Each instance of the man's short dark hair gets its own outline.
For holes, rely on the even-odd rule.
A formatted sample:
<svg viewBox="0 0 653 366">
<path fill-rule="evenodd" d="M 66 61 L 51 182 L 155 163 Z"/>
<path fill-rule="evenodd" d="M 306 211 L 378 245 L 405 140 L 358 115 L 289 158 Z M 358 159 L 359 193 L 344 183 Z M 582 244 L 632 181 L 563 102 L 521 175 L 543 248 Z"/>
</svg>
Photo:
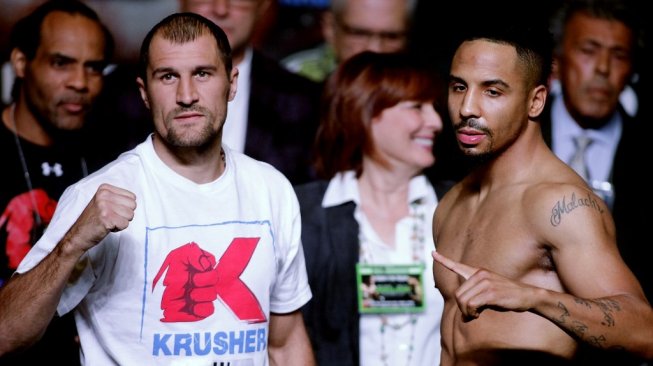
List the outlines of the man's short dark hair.
<svg viewBox="0 0 653 366">
<path fill-rule="evenodd" d="M 176 13 L 168 16 L 158 23 L 148 32 L 143 41 L 141 47 L 140 52 L 138 73 L 144 83 L 147 83 L 147 68 L 149 61 L 149 50 L 151 42 L 155 35 L 161 35 L 164 39 L 180 44 L 192 41 L 205 34 L 213 35 L 228 76 L 231 72 L 232 68 L 232 60 L 231 49 L 226 34 L 220 27 L 210 20 L 196 13 L 184 12 L 186 13 Z"/>
<path fill-rule="evenodd" d="M 540 85 L 548 86 L 553 64 L 553 39 L 548 26 L 548 19 L 541 17 L 525 17 L 513 14 L 524 14 L 519 12 L 508 14 L 504 10 L 491 9 L 488 3 L 488 9 L 476 12 L 476 18 L 470 15 L 470 19 L 465 19 L 465 25 L 457 38 L 454 49 L 464 42 L 480 39 L 484 39 L 489 41 L 512 46 L 516 49 L 517 55 L 527 68 L 529 81 L 533 86 Z"/>
<path fill-rule="evenodd" d="M 70 14 L 79 14 L 98 23 L 101 27 L 104 33 L 105 43 L 104 56 L 105 60 L 109 60 L 113 57 L 114 47 L 114 40 L 108 28 L 103 24 L 94 10 L 82 2 L 74 0 L 52 0 L 44 3 L 28 15 L 17 22 L 12 29 L 9 42 L 10 49 L 18 48 L 30 60 L 34 58 L 41 41 L 41 29 L 45 18 L 51 13 L 58 11 Z"/>
</svg>

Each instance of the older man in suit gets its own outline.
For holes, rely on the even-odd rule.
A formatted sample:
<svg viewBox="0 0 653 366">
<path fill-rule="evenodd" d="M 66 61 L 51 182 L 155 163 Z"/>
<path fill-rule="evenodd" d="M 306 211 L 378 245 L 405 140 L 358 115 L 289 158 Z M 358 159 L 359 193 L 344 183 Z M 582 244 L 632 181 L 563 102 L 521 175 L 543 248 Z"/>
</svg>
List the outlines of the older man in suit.
<svg viewBox="0 0 653 366">
<path fill-rule="evenodd" d="M 582 153 L 584 167 L 576 167 L 599 196 L 603 198 L 611 209 L 615 220 L 619 248 L 624 259 L 638 278 L 649 300 L 653 300 L 653 272 L 650 268 L 653 249 L 648 236 L 648 226 L 652 218 L 650 208 L 650 195 L 642 194 L 641 160 L 648 154 L 648 147 L 641 142 L 641 121 L 628 115 L 619 102 L 619 97 L 635 71 L 640 34 L 633 5 L 619 0 L 604 1 L 588 0 L 574 0 L 563 5 L 553 18 L 552 30 L 557 42 L 555 57 L 556 71 L 561 90 L 554 94 L 542 121 L 542 128 L 545 139 L 559 158 L 573 166 L 572 159 L 578 149 L 577 140 L 580 136 L 589 138 L 589 142 Z"/>
</svg>

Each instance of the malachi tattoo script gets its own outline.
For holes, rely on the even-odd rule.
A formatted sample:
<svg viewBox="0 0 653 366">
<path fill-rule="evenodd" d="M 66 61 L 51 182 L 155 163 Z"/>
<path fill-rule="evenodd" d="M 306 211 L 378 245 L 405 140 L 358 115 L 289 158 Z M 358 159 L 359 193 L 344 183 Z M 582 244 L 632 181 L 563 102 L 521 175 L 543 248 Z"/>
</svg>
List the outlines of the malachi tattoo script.
<svg viewBox="0 0 653 366">
<path fill-rule="evenodd" d="M 565 195 L 562 200 L 557 202 L 552 209 L 551 220 L 551 224 L 554 226 L 558 226 L 561 222 L 563 214 L 568 214 L 575 209 L 581 207 L 589 207 L 595 209 L 602 214 L 604 213 L 604 209 L 601 207 L 600 200 L 594 197 L 588 191 L 587 197 L 577 198 L 575 193 L 572 193 L 570 201 L 568 203 Z"/>
</svg>

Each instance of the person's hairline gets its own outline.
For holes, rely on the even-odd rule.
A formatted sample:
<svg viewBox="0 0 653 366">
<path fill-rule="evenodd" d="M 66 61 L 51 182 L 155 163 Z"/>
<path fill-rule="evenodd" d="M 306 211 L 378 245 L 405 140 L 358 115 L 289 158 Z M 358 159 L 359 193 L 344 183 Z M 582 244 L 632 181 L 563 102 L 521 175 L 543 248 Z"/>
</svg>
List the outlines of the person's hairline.
<svg viewBox="0 0 653 366">
<path fill-rule="evenodd" d="M 103 52 L 103 60 L 109 62 L 115 51 L 115 47 L 113 37 L 108 28 L 99 17 L 94 18 L 80 11 L 68 11 L 64 9 L 53 9 L 46 13 L 41 19 L 38 25 L 38 41 L 36 44 L 35 53 L 42 46 L 44 37 L 44 26 L 49 19 L 55 14 L 63 14 L 72 17 L 80 17 L 88 20 L 96 25 L 101 30 L 102 38 L 104 43 Z M 25 53 L 25 51 L 22 47 L 26 45 L 16 44 L 11 46 Z"/>
<path fill-rule="evenodd" d="M 523 70 L 527 84 L 526 85 L 528 89 L 532 89 L 542 85 L 548 88 L 548 86 L 538 80 L 529 80 L 534 78 L 530 74 L 533 66 L 529 64 L 529 59 L 525 55 L 520 53 L 517 45 L 507 40 L 497 38 L 482 36 L 472 37 L 462 40 L 457 47 L 456 52 L 457 53 L 463 44 L 477 41 L 481 41 L 509 47 L 514 51 L 517 62 Z"/>
<path fill-rule="evenodd" d="M 103 24 L 101 20 L 92 18 L 80 12 L 70 12 L 59 9 L 50 12 L 44 16 L 40 24 L 39 33 L 39 41 L 37 45 L 37 50 L 43 43 L 44 35 L 44 27 L 47 21 L 51 21 L 52 16 L 56 14 L 61 14 L 66 15 L 72 18 L 78 17 L 87 20 L 95 25 L 99 29 L 102 36 L 103 42 L 106 44 L 103 48 L 103 57 L 107 62 L 111 55 L 108 55 L 106 50 L 107 44 L 110 41 L 106 32 L 109 32 L 109 29 Z"/>
<path fill-rule="evenodd" d="M 162 28 L 157 29 L 153 34 L 148 45 L 147 60 L 146 69 L 151 67 L 151 59 L 152 51 L 151 53 L 152 46 L 158 39 L 178 46 L 185 45 L 190 43 L 197 42 L 200 38 L 205 37 L 209 37 L 212 41 L 216 43 L 215 48 L 220 54 L 219 47 L 215 39 L 208 28 L 202 26 L 202 30 L 194 38 L 182 41 L 166 36 Z M 222 62 L 223 66 L 226 71 L 226 65 Z M 157 71 L 154 68 L 153 71 Z M 219 59 L 221 57 L 218 55 Z"/>
<path fill-rule="evenodd" d="M 554 12 L 549 23 L 549 29 L 553 37 L 554 45 L 554 55 L 561 55 L 564 40 L 567 36 L 567 29 L 572 20 L 579 16 L 584 16 L 591 19 L 620 23 L 631 32 L 633 52 L 636 52 L 642 49 L 644 41 L 641 26 L 634 17 L 632 13 L 625 11 L 614 13 L 620 9 L 608 7 L 596 6 L 594 2 L 580 1 L 575 2 L 566 3 Z"/>
<path fill-rule="evenodd" d="M 231 79 L 231 73 L 234 67 L 232 59 L 232 55 L 227 36 L 219 26 L 208 19 L 199 14 L 191 12 L 182 12 L 169 15 L 151 28 L 143 39 L 139 56 L 138 69 L 137 76 L 142 79 L 143 83 L 147 85 L 148 76 L 147 71 L 151 64 L 151 51 L 152 44 L 157 37 L 170 42 L 181 45 L 197 41 L 201 37 L 206 36 L 212 39 L 218 58 L 220 59 L 228 78 Z M 199 21 L 198 32 L 193 37 L 183 41 L 174 39 L 173 36 L 166 35 L 166 29 L 171 30 L 170 22 L 172 18 L 184 16 L 194 18 Z M 220 45 L 220 37 L 224 37 L 223 42 L 227 48 L 226 52 Z M 167 24 L 162 24 L 165 20 L 169 20 Z M 215 28 L 218 34 L 214 34 L 214 30 L 211 28 Z M 143 47 L 147 44 L 147 48 Z"/>
</svg>

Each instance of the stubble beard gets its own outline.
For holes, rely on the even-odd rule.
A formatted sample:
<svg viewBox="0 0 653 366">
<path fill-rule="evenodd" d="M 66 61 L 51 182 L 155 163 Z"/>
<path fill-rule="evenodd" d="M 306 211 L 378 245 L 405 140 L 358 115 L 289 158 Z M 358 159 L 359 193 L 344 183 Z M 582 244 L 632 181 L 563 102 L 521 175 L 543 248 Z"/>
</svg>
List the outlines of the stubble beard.
<svg viewBox="0 0 653 366">
<path fill-rule="evenodd" d="M 83 126 L 85 124 L 87 115 L 86 111 L 78 116 L 62 116 L 57 113 L 57 105 L 47 105 L 44 110 L 35 102 L 33 98 L 26 95 L 24 100 L 30 112 L 34 117 L 36 121 L 51 139 L 59 142 L 64 145 L 79 145 Z"/>
<path fill-rule="evenodd" d="M 226 116 L 217 117 L 205 108 L 197 107 L 192 109 L 202 112 L 207 120 L 203 124 L 198 131 L 197 126 L 191 127 L 182 127 L 176 126 L 173 120 L 178 111 L 171 113 L 166 119 L 166 124 L 168 127 L 168 132 L 165 138 L 168 145 L 179 148 L 203 148 L 214 144 L 221 134 L 221 130 Z M 222 120 L 216 129 L 214 128 L 212 122 L 219 118 Z"/>
<path fill-rule="evenodd" d="M 463 153 L 470 166 L 475 167 L 481 166 L 494 159 L 498 155 L 494 152 L 490 151 L 485 151 L 474 153 L 468 150 L 463 149 Z"/>
<path fill-rule="evenodd" d="M 493 134 L 491 130 L 474 118 L 470 118 L 459 122 L 454 125 L 454 131 L 464 127 L 470 127 L 484 132 L 489 140 L 489 146 L 484 150 L 477 150 L 469 148 L 458 142 L 460 150 L 471 167 L 476 167 L 484 165 L 498 156 L 500 153 L 493 149 L 494 144 L 492 140 Z"/>
</svg>

